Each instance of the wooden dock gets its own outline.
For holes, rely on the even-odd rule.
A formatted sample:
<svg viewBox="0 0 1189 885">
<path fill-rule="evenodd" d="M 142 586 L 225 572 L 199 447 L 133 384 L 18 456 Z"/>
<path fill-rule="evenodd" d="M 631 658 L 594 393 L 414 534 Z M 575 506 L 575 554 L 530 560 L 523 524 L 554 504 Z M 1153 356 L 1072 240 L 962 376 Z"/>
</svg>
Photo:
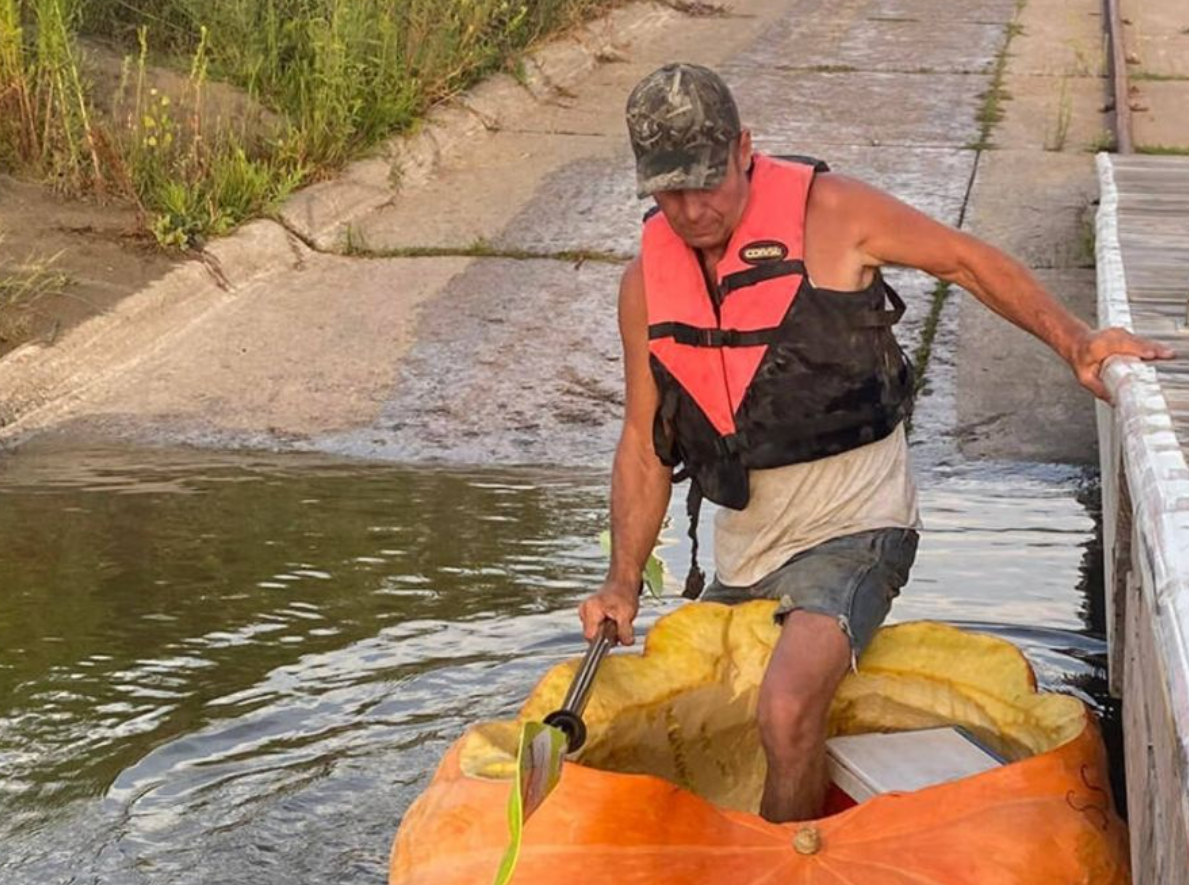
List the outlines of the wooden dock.
<svg viewBox="0 0 1189 885">
<path fill-rule="evenodd" d="M 1103 489 L 1104 541 L 1111 691 L 1122 698 L 1133 874 L 1136 885 L 1189 885 L 1189 468 L 1185 459 L 1189 448 L 1189 157 L 1098 155 L 1101 200 L 1096 241 L 1100 326 L 1121 325 L 1170 345 L 1179 356 L 1160 365 L 1114 360 L 1104 374 L 1115 401 L 1114 408 L 1099 405 L 1098 420 Z"/>
</svg>

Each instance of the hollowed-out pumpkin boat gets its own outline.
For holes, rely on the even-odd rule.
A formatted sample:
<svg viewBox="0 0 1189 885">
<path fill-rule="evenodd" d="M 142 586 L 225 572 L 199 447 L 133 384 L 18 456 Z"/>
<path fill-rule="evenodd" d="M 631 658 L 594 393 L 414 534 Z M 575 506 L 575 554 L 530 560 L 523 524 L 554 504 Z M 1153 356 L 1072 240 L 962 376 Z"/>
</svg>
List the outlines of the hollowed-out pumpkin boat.
<svg viewBox="0 0 1189 885">
<path fill-rule="evenodd" d="M 1005 883 L 1122 885 L 1129 882 L 1126 830 L 1113 811 L 1103 745 L 1086 706 L 1073 697 L 1037 691 L 1033 671 L 1017 648 L 1003 640 L 934 623 L 911 623 L 883 628 L 839 690 L 831 712 L 831 732 L 836 735 L 909 731 L 956 724 L 1008 761 L 983 773 L 908 792 L 884 793 L 840 813 L 808 822 L 773 825 L 757 815 L 765 765 L 755 720 L 758 686 L 777 634 L 768 602 L 732 606 L 692 603 L 656 622 L 640 654 L 616 654 L 604 661 L 584 718 L 589 732 L 585 746 L 564 768 L 560 784 L 527 824 L 513 885 L 568 881 L 591 885 L 769 885 L 780 883 L 946 885 Z M 577 663 L 573 661 L 553 667 L 528 698 L 517 719 L 476 724 L 449 750 L 429 786 L 404 816 L 391 857 L 390 885 L 488 885 L 508 843 L 507 805 L 521 722 L 540 719 L 559 705 Z"/>
</svg>

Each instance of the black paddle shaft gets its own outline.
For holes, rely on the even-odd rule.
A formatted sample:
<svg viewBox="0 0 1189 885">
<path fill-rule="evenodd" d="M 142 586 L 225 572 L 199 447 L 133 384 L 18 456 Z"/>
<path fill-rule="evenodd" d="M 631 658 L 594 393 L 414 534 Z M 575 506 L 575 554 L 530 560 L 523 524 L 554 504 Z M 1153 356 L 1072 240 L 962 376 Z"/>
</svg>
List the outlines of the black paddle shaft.
<svg viewBox="0 0 1189 885">
<path fill-rule="evenodd" d="M 586 729 L 582 717 L 600 662 L 614 643 L 617 633 L 617 625 L 613 619 L 605 619 L 600 625 L 578 669 L 563 701 L 562 707 L 550 713 L 544 720 L 545 724 L 558 728 L 567 736 L 567 753 L 576 752 L 585 743 Z"/>
</svg>

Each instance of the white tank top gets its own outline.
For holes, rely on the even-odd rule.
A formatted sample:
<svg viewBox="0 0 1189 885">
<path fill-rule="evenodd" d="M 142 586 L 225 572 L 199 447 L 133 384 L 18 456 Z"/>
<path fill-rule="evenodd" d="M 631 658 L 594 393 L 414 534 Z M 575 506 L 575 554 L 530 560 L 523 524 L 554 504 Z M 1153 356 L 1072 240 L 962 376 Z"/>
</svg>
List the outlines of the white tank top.
<svg viewBox="0 0 1189 885">
<path fill-rule="evenodd" d="M 903 423 L 883 440 L 826 458 L 771 469 L 750 471 L 750 501 L 741 512 L 720 506 L 716 514 L 714 551 L 717 579 L 728 586 L 749 586 L 779 567 L 796 554 L 833 538 L 880 528 L 920 528 L 916 485 L 912 473 L 905 431 Z"/>
</svg>

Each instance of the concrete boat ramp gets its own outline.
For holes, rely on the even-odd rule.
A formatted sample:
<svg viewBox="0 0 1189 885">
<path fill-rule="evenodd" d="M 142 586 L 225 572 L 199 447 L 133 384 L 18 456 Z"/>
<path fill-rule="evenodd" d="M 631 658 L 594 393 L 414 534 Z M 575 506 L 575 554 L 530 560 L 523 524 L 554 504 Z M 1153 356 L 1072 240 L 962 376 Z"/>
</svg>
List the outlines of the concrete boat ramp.
<svg viewBox="0 0 1189 885">
<path fill-rule="evenodd" d="M 743 116 L 766 151 L 819 155 L 841 171 L 873 182 L 950 224 L 964 224 L 1014 250 L 1020 227 L 993 204 L 1003 195 L 1009 165 L 991 160 L 987 104 L 1000 88 L 1004 45 L 1014 34 L 1015 0 L 981 0 L 956 6 L 943 0 L 747 0 L 718 15 L 685 15 L 669 5 L 637 2 L 539 51 L 527 65 L 523 83 L 500 75 L 434 112 L 422 132 L 350 167 L 340 179 L 310 188 L 285 205 L 276 220 L 258 221 L 51 347 L 29 346 L 0 362 L 0 442 L 47 430 L 154 441 L 307 449 L 390 459 L 605 465 L 616 441 L 622 383 L 615 311 L 619 266 L 635 251 L 643 205 L 636 200 L 621 110 L 636 80 L 666 60 L 685 59 L 720 67 L 737 89 Z M 967 363 L 992 368 L 1006 348 L 1021 350 L 1029 381 L 1005 397 L 1003 378 L 974 374 L 960 400 L 966 439 L 985 455 L 1012 452 L 1026 435 L 1028 458 L 1091 461 L 1093 409 L 1060 362 L 1013 329 L 992 338 L 978 329 L 960 344 Z M 1066 153 L 1052 153 L 1007 133 L 1013 163 L 1034 158 L 1063 183 L 1045 197 L 1057 200 L 1072 229 L 1092 197 L 1093 159 L 1071 139 Z M 1075 41 L 1096 45 L 1098 23 L 1078 8 L 1077 35 L 1040 28 L 1018 42 L 1020 75 L 1036 78 Z M 1033 248 L 1038 263 L 1079 313 L 1092 315 L 1093 287 L 1082 258 L 1050 236 L 1051 249 Z M 926 323 L 957 326 L 937 310 L 934 282 L 921 274 L 898 274 L 894 281 L 911 306 L 901 336 L 911 353 Z M 1012 421 L 1012 398 L 1075 426 L 1076 432 L 1035 432 L 1055 421 Z M 1019 85 L 1017 105 L 1046 101 L 1048 85 Z M 1073 129 L 1094 132 L 1101 116 L 1091 107 Z M 1096 79 L 1073 77 L 1075 88 L 1096 88 Z"/>
</svg>

